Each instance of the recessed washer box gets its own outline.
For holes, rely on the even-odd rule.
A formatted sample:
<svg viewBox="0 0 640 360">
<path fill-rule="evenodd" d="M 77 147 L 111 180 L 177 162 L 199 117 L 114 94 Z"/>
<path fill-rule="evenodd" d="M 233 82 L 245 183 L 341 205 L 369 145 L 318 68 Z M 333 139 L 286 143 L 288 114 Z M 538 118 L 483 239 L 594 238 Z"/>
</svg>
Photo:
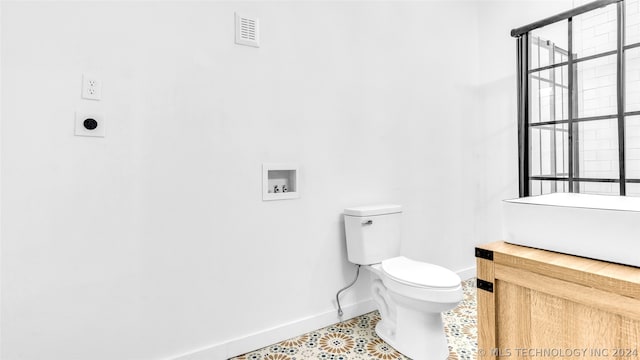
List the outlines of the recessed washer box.
<svg viewBox="0 0 640 360">
<path fill-rule="evenodd" d="M 263 200 L 275 200 L 294 199 L 300 197 L 299 180 L 299 170 L 297 165 L 289 163 L 263 163 Z"/>
</svg>

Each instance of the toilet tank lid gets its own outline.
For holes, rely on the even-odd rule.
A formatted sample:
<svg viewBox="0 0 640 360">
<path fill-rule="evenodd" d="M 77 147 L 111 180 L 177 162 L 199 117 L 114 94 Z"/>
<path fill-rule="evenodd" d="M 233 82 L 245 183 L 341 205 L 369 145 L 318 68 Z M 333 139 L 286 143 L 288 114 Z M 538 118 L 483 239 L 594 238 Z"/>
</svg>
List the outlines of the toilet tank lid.
<svg viewBox="0 0 640 360">
<path fill-rule="evenodd" d="M 344 210 L 344 215 L 354 216 L 358 216 L 362 217 L 367 216 L 384 215 L 388 214 L 401 213 L 402 211 L 402 205 L 384 204 L 386 205 L 380 205 L 364 206 L 348 208 Z"/>
</svg>

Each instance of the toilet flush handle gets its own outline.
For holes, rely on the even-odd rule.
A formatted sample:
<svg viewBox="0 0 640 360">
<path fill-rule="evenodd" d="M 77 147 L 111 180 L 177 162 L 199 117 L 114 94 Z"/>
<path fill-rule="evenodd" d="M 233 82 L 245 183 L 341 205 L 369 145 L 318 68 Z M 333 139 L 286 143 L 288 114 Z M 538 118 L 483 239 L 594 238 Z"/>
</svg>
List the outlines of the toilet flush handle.
<svg viewBox="0 0 640 360">
<path fill-rule="evenodd" d="M 362 225 L 371 225 L 373 224 L 373 220 L 369 219 L 370 220 L 366 220 L 362 222 Z"/>
</svg>

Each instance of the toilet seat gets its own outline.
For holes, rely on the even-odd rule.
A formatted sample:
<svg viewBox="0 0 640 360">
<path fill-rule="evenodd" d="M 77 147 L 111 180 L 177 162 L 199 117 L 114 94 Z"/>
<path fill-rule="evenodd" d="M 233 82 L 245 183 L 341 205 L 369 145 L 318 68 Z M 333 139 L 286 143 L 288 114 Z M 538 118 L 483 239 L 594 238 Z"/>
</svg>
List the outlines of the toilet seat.
<svg viewBox="0 0 640 360">
<path fill-rule="evenodd" d="M 402 256 L 392 258 L 383 260 L 380 267 L 387 277 L 396 282 L 409 286 L 424 289 L 445 290 L 460 288 L 461 279 L 457 274 L 450 270 L 440 266 L 410 259 Z"/>
</svg>

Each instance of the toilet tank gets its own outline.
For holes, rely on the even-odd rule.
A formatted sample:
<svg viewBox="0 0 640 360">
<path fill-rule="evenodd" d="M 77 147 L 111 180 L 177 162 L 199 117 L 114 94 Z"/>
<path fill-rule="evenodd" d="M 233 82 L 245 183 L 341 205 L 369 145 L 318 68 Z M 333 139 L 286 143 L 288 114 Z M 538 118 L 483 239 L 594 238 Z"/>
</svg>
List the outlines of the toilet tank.
<svg viewBox="0 0 640 360">
<path fill-rule="evenodd" d="M 401 229 L 400 224 L 402 209 L 401 205 L 379 205 L 375 206 L 367 206 L 348 208 L 344 210 L 345 227 L 348 258 L 349 261 L 356 264 L 366 265 L 379 263 L 383 260 L 395 257 L 400 255 L 400 247 Z"/>
</svg>

